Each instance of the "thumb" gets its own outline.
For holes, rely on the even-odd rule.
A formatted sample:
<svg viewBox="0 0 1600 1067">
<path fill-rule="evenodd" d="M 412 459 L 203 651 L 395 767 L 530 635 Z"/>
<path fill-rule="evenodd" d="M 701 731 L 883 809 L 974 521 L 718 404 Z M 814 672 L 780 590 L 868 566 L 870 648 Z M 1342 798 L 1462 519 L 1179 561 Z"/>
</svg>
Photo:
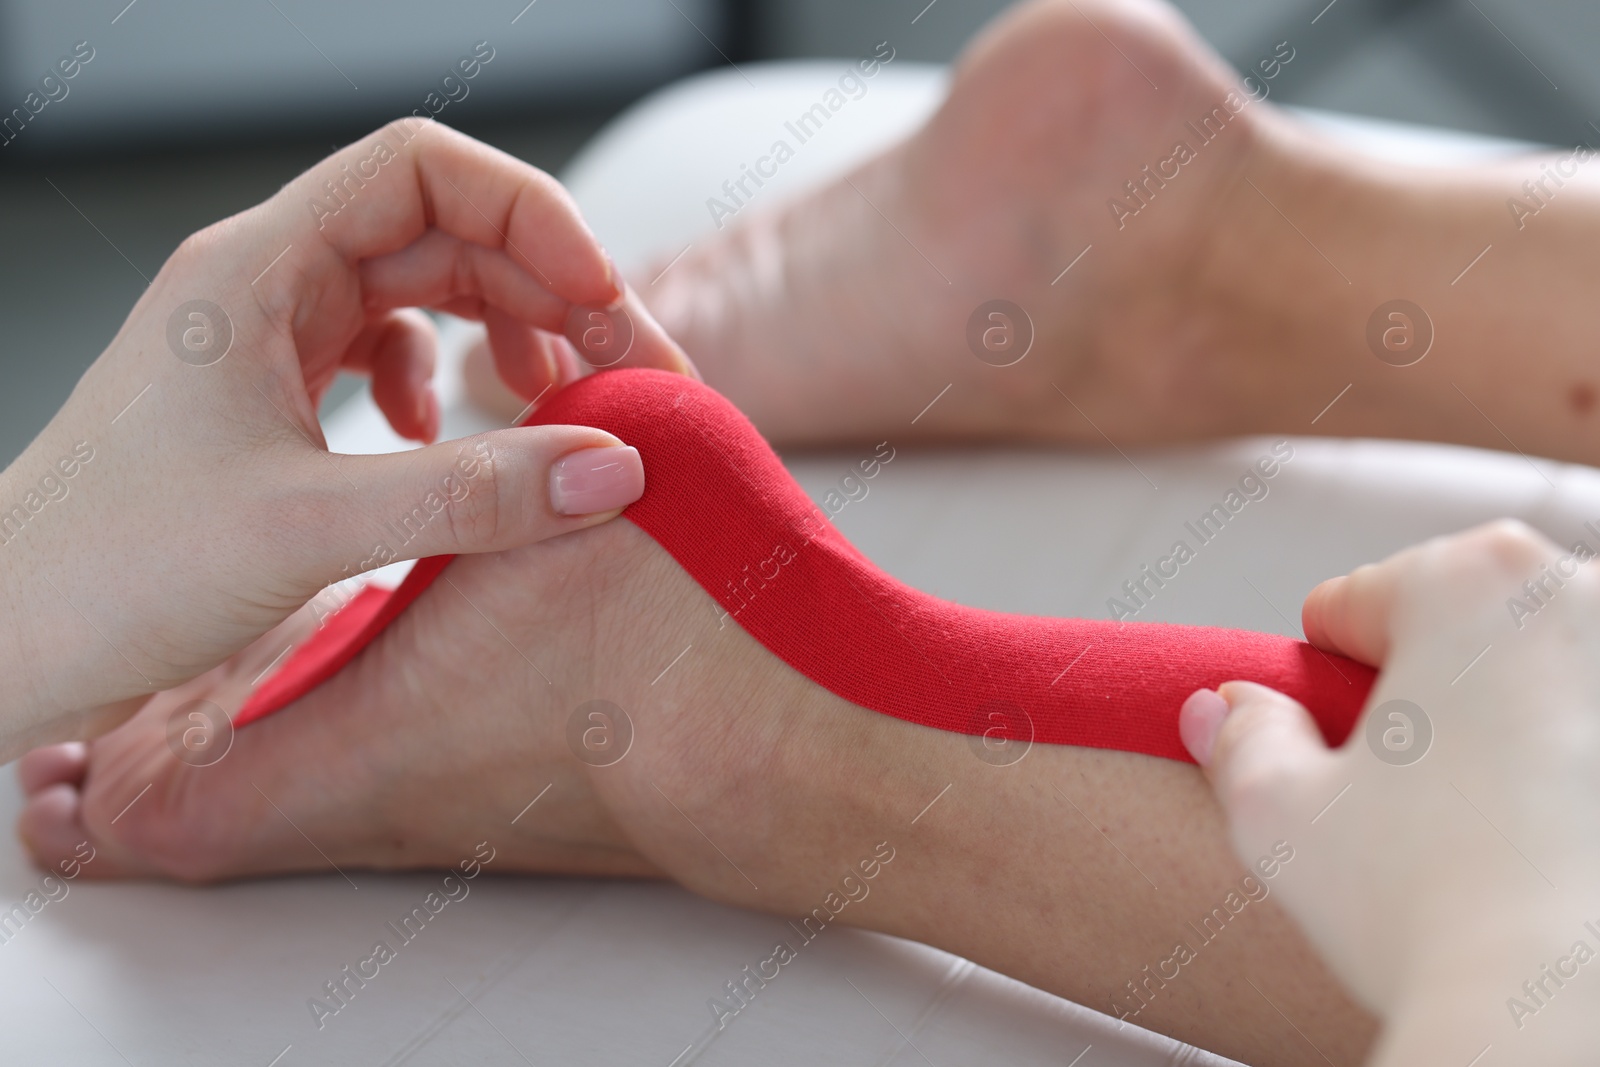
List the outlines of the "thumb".
<svg viewBox="0 0 1600 1067">
<path fill-rule="evenodd" d="M 1309 712 L 1297 702 L 1273 689 L 1253 683 L 1236 681 L 1223 684 L 1216 690 L 1199 690 L 1187 699 L 1180 712 L 1179 731 L 1190 754 L 1200 763 L 1234 831 L 1235 840 L 1242 845 L 1269 838 L 1300 811 L 1323 776 L 1319 773 L 1333 758 Z"/>
<path fill-rule="evenodd" d="M 342 509 L 343 514 L 323 516 L 327 547 L 317 551 L 325 573 L 358 573 L 389 562 L 438 555 L 502 551 L 609 521 L 643 494 L 645 478 L 640 453 L 607 432 L 579 426 L 541 426 L 505 429 L 409 451 L 377 456 L 339 457 L 325 506 Z"/>
</svg>

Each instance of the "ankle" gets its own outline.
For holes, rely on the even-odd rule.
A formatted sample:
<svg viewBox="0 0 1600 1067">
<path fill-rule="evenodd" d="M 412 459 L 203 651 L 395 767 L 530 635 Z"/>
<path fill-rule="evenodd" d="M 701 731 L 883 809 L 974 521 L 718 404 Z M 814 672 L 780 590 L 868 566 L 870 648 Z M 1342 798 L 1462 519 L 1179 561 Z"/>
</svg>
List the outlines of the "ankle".
<svg viewBox="0 0 1600 1067">
<path fill-rule="evenodd" d="M 1329 232 L 1358 211 L 1351 203 L 1371 196 L 1358 177 L 1332 156 L 1307 155 L 1299 131 L 1269 105 L 1259 105 L 1244 116 L 1250 120 L 1248 144 L 1220 192 L 1208 224 L 1213 235 L 1199 256 L 1192 286 L 1183 294 L 1189 334 L 1204 351 L 1202 359 L 1184 362 L 1200 377 L 1177 384 L 1185 396 L 1205 406 L 1185 416 L 1194 435 L 1313 431 L 1312 419 L 1349 381 L 1348 319 L 1355 304 L 1350 266 L 1331 254 Z"/>
</svg>

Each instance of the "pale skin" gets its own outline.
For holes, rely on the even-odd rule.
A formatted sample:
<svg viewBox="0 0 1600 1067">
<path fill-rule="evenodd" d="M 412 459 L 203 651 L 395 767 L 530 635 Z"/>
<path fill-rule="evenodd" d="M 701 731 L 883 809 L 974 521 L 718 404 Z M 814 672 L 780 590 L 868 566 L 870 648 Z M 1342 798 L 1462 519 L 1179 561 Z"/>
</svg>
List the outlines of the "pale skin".
<svg viewBox="0 0 1600 1067">
<path fill-rule="evenodd" d="M 948 102 L 927 126 L 837 184 L 697 245 L 650 290 L 650 303 L 708 377 L 773 439 L 786 444 L 872 438 L 887 418 L 914 415 L 949 382 L 955 385 L 915 426 L 931 438 L 1028 438 L 1105 446 L 1098 432 L 1051 387 L 1052 381 L 1120 445 L 1249 432 L 1361 435 L 1442 440 L 1589 462 L 1600 460 L 1600 375 L 1592 365 L 1591 266 L 1600 224 L 1600 168 L 1585 163 L 1559 188 L 1543 176 L 1569 152 L 1444 171 L 1365 162 L 1267 104 L 1249 104 L 1134 216 L 1115 221 L 1108 200 L 1134 204 L 1124 185 L 1171 155 L 1175 140 L 1200 143 L 1189 127 L 1243 88 L 1170 8 L 1151 2 L 1044 0 L 1015 8 L 968 47 Z M 964 337 L 968 313 L 997 295 L 1022 305 L 1037 326 L 1036 351 L 1014 367 L 992 368 L 973 358 Z M 1366 323 L 1377 306 L 1399 296 L 1421 304 L 1436 327 L 1433 351 L 1405 369 L 1379 362 L 1365 344 Z M 1547 205 L 1518 222 L 1506 205 L 1511 197 Z M 1525 180 L 1545 180 L 1538 202 L 1521 187 Z M 1349 384 L 1350 390 L 1312 429 L 1312 420 Z"/>
<path fill-rule="evenodd" d="M 0 595 L 14 624 L 0 634 L 0 665 L 11 685 L 0 727 L 0 758 L 12 758 L 42 741 L 91 736 L 124 719 L 151 695 L 211 669 L 284 620 L 328 584 L 386 561 L 375 549 L 384 520 L 425 508 L 412 538 L 388 558 L 498 550 L 608 521 L 643 491 L 639 458 L 611 435 L 576 426 L 489 434 L 390 457 L 333 457 L 316 420 L 316 402 L 342 368 L 371 375 L 377 402 L 398 433 L 426 442 L 437 434 L 439 411 L 432 390 L 434 328 L 414 307 L 431 304 L 485 321 L 510 383 L 557 377 L 566 370 L 547 355 L 575 306 L 613 307 L 636 321 L 635 363 L 693 373 L 682 353 L 627 290 L 562 188 L 545 174 L 430 122 L 405 120 L 380 130 L 290 182 L 270 201 L 192 236 L 173 254 L 62 409 L 0 479 Z M 323 183 L 347 180 L 344 206 L 318 216 L 312 206 L 336 202 Z"/>
<path fill-rule="evenodd" d="M 1573 554 L 1520 524 L 1504 522 L 1423 544 L 1316 588 L 1304 607 L 1305 631 L 1315 643 L 1385 668 L 1371 700 L 1381 726 L 1415 727 L 1380 713 L 1393 698 L 1409 701 L 1431 724 L 1432 740 L 1414 762 L 1385 763 L 1361 740 L 1330 752 L 1304 708 L 1265 687 L 1237 681 L 1190 697 L 1180 723 L 1227 813 L 1236 850 L 1247 861 L 1281 840 L 1294 841 L 1298 856 L 1275 879 L 1279 897 L 1355 996 L 1387 1022 L 1370 1062 L 1374 1067 L 1470 1061 L 1492 1046 L 1496 1061 L 1550 1065 L 1592 1063 L 1600 989 L 1585 969 L 1600 950 L 1600 861 L 1591 845 L 1600 826 L 1600 790 L 1594 775 L 1600 714 L 1600 576 L 1590 554 Z M 1464 658 L 1489 644 L 1493 648 L 1467 685 L 1453 684 Z M 1512 598 L 1531 608 L 1515 620 L 1505 606 Z M 1529 579 L 1544 585 L 1533 598 L 1523 588 Z"/>
<path fill-rule="evenodd" d="M 1592 188 L 1577 179 L 1513 240 L 1502 240 L 1514 166 L 1445 174 L 1375 172 L 1318 143 L 1265 106 L 1255 105 L 1119 232 L 1104 202 L 1143 166 L 1168 155 L 1174 128 L 1230 91 L 1229 75 L 1167 10 L 1142 4 L 1046 2 L 1018 9 L 971 47 L 948 104 L 925 129 L 863 168 L 852 180 L 922 251 L 910 250 L 849 185 L 835 185 L 783 213 L 750 219 L 674 267 L 650 306 L 705 370 L 773 438 L 789 442 L 872 437 L 888 411 L 901 424 L 949 382 L 957 384 L 917 427 L 944 438 L 1100 441 L 1052 383 L 1121 444 L 1240 432 L 1299 431 L 1347 384 L 1355 385 L 1317 425 L 1318 431 L 1420 436 L 1505 447 L 1452 381 L 1525 450 L 1582 459 L 1595 450 L 1582 379 L 1581 236 L 1600 219 Z M 459 562 L 388 632 L 343 675 L 275 717 L 240 732 L 224 764 L 200 770 L 177 763 L 164 743 L 165 717 L 198 694 L 231 708 L 274 649 L 268 643 L 150 703 L 125 726 L 93 743 L 44 748 L 25 760 L 23 836 L 41 862 L 54 863 L 86 839 L 100 851 L 87 876 L 159 875 L 197 881 L 319 867 L 321 860 L 262 797 L 267 794 L 342 865 L 400 868 L 447 863 L 550 783 L 552 789 L 503 853 L 506 869 L 668 877 L 716 899 L 788 914 L 802 912 L 883 839 L 898 853 L 848 921 L 930 942 L 1102 1010 L 1244 876 L 1206 782 L 1194 767 L 1134 755 L 1042 746 L 1004 770 L 976 760 L 964 739 L 859 710 L 795 675 L 736 628 L 717 630 L 710 599 L 635 527 L 611 522 L 599 530 Z M 1154 996 L 1135 1021 L 1251 1063 L 1355 1063 L 1368 1052 L 1377 1022 L 1342 989 L 1274 899 L 1266 900 Z M 1011 369 L 978 364 L 964 344 L 967 309 L 1000 293 L 1030 308 L 1041 335 L 1036 353 Z M 1425 305 L 1441 338 L 1428 360 L 1404 370 L 1377 362 L 1361 338 L 1371 309 L 1397 295 Z M 617 766 L 593 770 L 576 761 L 564 738 L 567 713 L 598 695 L 638 712 L 636 748 Z M 517 356 L 491 324 L 490 340 L 510 389 L 527 400 L 574 365 L 569 345 L 548 342 L 552 365 Z M 762 291 L 739 265 L 761 250 L 792 258 L 785 290 Z M 538 659 L 549 683 L 483 625 L 478 609 Z M 1537 362 L 1512 369 L 1494 358 L 1510 337 Z M 1449 281 L 1488 242 L 1497 245 L 1456 287 Z M 692 640 L 696 648 L 658 686 L 649 682 Z M 1054 288 L 1049 281 L 1090 242 L 1092 253 Z M 149 781 L 157 786 L 114 827 L 110 822 Z M 687 814 L 737 865 L 708 848 Z"/>
</svg>

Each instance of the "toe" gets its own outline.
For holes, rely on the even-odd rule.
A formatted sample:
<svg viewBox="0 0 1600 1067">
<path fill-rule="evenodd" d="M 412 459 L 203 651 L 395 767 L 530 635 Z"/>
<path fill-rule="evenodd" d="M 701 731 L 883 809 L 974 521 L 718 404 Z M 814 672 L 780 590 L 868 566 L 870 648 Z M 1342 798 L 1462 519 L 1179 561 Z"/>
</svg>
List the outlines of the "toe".
<svg viewBox="0 0 1600 1067">
<path fill-rule="evenodd" d="M 30 797 L 52 786 L 63 784 L 75 787 L 82 783 L 87 767 L 87 745 L 82 742 L 69 742 L 39 748 L 25 755 L 18 764 L 18 779 L 25 795 Z"/>
<path fill-rule="evenodd" d="M 45 870 L 64 872 L 68 878 L 81 874 L 93 878 L 121 878 L 149 875 L 153 870 L 132 860 L 96 837 L 85 824 L 82 793 L 75 785 L 56 783 L 44 787 L 31 795 L 17 823 L 17 833 L 36 865 Z"/>
<path fill-rule="evenodd" d="M 41 863 L 86 840 L 96 849 L 96 859 L 84 869 L 92 877 L 156 875 L 188 883 L 207 883 L 230 878 L 359 865 L 383 833 L 357 817 L 363 786 L 360 752 L 370 745 L 370 721 L 337 713 L 350 700 L 353 671 L 346 671 L 299 703 L 239 731 L 212 762 L 192 763 L 181 758 L 168 743 L 170 721 L 196 693 L 160 695 L 125 725 L 90 744 L 89 768 L 80 793 L 33 797 L 23 817 L 20 832 Z M 206 693 L 226 711 L 231 700 L 218 689 Z"/>
<path fill-rule="evenodd" d="M 74 849 L 88 838 L 82 823 L 82 808 L 81 795 L 75 785 L 54 783 L 33 792 L 18 822 L 18 835 L 36 863 L 42 868 L 52 868 L 59 862 L 72 855 Z"/>
</svg>

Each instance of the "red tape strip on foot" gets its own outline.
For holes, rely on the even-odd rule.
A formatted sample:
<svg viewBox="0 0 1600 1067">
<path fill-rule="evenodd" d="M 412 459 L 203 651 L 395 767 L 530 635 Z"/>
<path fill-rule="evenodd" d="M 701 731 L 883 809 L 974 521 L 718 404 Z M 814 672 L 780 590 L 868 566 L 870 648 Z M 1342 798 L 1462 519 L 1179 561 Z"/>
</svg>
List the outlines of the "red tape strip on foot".
<svg viewBox="0 0 1600 1067">
<path fill-rule="evenodd" d="M 1375 679 L 1371 668 L 1280 636 L 1209 627 L 1005 615 L 944 602 L 892 579 L 853 548 L 797 485 L 753 426 L 727 401 L 706 386 L 666 372 L 622 369 L 584 378 L 549 399 L 524 424 L 575 424 L 602 428 L 639 449 L 645 466 L 647 490 L 624 514 L 658 543 L 720 604 L 725 624 L 737 624 L 791 667 L 850 703 L 928 727 L 992 738 L 1123 750 L 1188 762 L 1177 728 L 1179 707 L 1190 692 L 1234 679 L 1252 680 L 1284 692 L 1309 707 L 1330 745 L 1344 742 Z M 344 667 L 431 583 L 453 556 L 422 560 L 392 595 L 369 590 L 344 608 L 255 693 L 235 721 L 242 726 L 300 698 Z"/>
</svg>

